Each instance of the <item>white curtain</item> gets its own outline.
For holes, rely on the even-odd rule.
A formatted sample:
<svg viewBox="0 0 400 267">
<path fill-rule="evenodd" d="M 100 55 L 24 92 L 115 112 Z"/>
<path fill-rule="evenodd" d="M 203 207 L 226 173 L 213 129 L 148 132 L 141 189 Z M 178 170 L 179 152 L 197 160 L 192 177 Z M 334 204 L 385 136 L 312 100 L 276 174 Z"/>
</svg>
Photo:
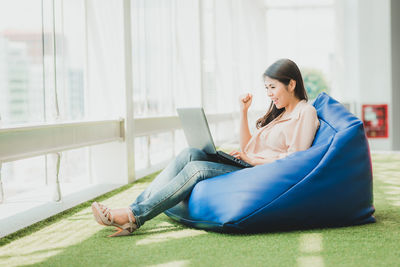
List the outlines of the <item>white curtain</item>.
<svg viewBox="0 0 400 267">
<path fill-rule="evenodd" d="M 87 16 L 87 71 L 86 112 L 87 118 L 94 119 L 114 119 L 124 115 L 125 101 L 125 85 L 124 56 L 123 20 L 122 11 L 122 1 L 92 0 L 87 0 L 86 12 Z"/>
<path fill-rule="evenodd" d="M 196 0 L 140 0 L 132 2 L 132 18 L 133 62 L 134 66 L 133 75 L 135 110 L 135 116 L 164 115 L 175 114 L 175 107 L 200 104 L 200 70 L 199 17 L 198 4 Z"/>
<path fill-rule="evenodd" d="M 238 110 L 238 104 L 237 100 L 240 93 L 250 92 L 258 96 L 262 91 L 261 75 L 266 67 L 266 46 L 265 11 L 263 1 L 226 0 L 220 1 L 215 1 L 209 0 L 204 11 L 213 14 L 215 23 L 211 25 L 205 21 L 205 25 L 207 31 L 214 31 L 214 39 L 210 38 L 205 40 L 208 46 L 214 47 L 215 51 L 206 61 L 212 66 L 215 66 L 214 72 L 206 73 L 211 77 L 215 77 L 215 84 L 205 89 L 206 97 L 206 101 L 205 105 L 210 112 L 229 112 Z M 224 105 L 219 104 L 222 98 Z"/>
<path fill-rule="evenodd" d="M 241 91 L 252 90 L 257 86 L 265 64 L 265 24 L 263 1 L 225 0 L 218 1 L 212 0 L 166 0 L 133 0 L 132 11 L 134 67 L 135 114 L 139 116 L 168 114 L 175 113 L 175 108 L 179 106 L 188 106 L 203 105 L 208 112 L 230 112 L 236 109 L 238 95 Z M 203 96 L 200 90 L 203 85 Z"/>
<path fill-rule="evenodd" d="M 227 0 L 139 0 L 132 3 L 133 62 L 134 66 L 133 75 L 135 116 L 149 116 L 175 114 L 176 107 L 189 106 L 203 106 L 207 113 L 226 113 L 238 111 L 238 95 L 244 92 L 250 92 L 256 95 L 258 99 L 254 105 L 265 108 L 265 96 L 262 87 L 261 76 L 266 66 L 265 10 L 263 1 Z M 215 125 L 211 127 L 217 139 L 228 139 L 237 137 L 237 133 L 226 129 L 238 129 L 232 123 L 217 130 Z"/>
</svg>

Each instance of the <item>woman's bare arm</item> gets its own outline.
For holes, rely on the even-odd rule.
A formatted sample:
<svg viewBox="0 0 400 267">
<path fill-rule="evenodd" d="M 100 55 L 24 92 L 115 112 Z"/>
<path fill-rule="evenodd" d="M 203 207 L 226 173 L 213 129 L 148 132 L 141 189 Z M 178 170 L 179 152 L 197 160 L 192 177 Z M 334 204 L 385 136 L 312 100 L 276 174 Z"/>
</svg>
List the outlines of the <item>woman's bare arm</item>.
<svg viewBox="0 0 400 267">
<path fill-rule="evenodd" d="M 239 98 L 240 106 L 240 145 L 241 151 L 244 151 L 244 149 L 249 141 L 251 137 L 251 136 L 248 125 L 248 109 L 250 106 L 252 102 L 252 97 L 253 97 L 249 92 L 248 94 L 240 96 Z"/>
<path fill-rule="evenodd" d="M 240 147 L 241 151 L 244 151 L 244 149 L 249 141 L 251 137 L 251 136 L 248 124 L 248 119 L 247 110 L 243 111 L 241 111 L 240 118 Z"/>
</svg>

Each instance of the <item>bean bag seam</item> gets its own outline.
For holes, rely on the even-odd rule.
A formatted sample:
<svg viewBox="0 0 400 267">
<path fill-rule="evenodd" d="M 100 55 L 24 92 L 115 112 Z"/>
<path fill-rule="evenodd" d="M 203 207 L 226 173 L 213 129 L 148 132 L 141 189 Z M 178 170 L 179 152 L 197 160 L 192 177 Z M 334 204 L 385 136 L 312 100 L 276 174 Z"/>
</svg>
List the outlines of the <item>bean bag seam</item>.
<svg viewBox="0 0 400 267">
<path fill-rule="evenodd" d="M 213 221 L 206 221 L 192 220 L 180 217 L 179 216 L 179 221 L 188 223 L 201 224 L 205 224 L 217 226 L 221 227 L 224 226 L 225 222 L 224 224 L 212 222 Z M 173 216 L 175 215 L 176 217 L 176 214 L 171 212 L 171 211 L 166 210 L 168 211 L 163 212 L 165 213 Z"/>
<path fill-rule="evenodd" d="M 336 134 L 336 133 L 340 132 L 328 122 L 325 120 L 319 117 L 319 119 L 326 123 L 329 127 L 335 131 L 335 136 Z"/>
</svg>

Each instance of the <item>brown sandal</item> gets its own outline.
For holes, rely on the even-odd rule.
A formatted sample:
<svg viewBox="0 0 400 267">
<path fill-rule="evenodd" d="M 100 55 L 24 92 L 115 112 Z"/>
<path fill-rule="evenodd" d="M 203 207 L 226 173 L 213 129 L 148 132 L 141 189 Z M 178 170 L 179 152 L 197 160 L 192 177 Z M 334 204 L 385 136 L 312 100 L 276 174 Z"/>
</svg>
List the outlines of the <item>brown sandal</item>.
<svg viewBox="0 0 400 267">
<path fill-rule="evenodd" d="M 103 205 L 96 202 L 93 202 L 91 206 L 95 219 L 99 224 L 107 226 L 115 226 L 117 231 L 113 234 L 108 236 L 111 237 L 124 236 L 129 235 L 133 232 L 138 228 L 136 223 L 133 222 L 128 210 L 127 210 L 129 221 L 129 222 L 122 225 L 116 224 L 114 221 L 114 216 L 111 210 L 107 207 Z"/>
</svg>

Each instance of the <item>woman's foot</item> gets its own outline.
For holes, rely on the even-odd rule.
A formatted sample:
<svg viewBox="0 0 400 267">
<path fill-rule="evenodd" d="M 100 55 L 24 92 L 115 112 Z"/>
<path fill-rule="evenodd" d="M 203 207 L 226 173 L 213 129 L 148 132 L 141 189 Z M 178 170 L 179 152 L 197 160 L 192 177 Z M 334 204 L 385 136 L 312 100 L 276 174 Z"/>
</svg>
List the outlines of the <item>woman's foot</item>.
<svg viewBox="0 0 400 267">
<path fill-rule="evenodd" d="M 121 225 L 125 224 L 129 222 L 129 217 L 128 217 L 129 215 L 131 219 L 134 224 L 136 222 L 132 212 L 130 208 L 118 208 L 116 209 L 110 209 L 110 214 L 109 212 L 107 218 L 111 219 L 111 212 L 114 217 L 114 222 Z M 103 212 L 106 211 L 107 207 L 99 203 L 98 203 L 100 207 Z"/>
<path fill-rule="evenodd" d="M 92 205 L 92 210 L 95 218 L 98 223 L 102 225 L 109 226 L 113 226 L 117 227 L 117 232 L 110 236 L 116 236 L 127 235 L 131 233 L 137 229 L 136 221 L 130 208 L 111 209 L 99 203 L 95 202 Z"/>
</svg>

